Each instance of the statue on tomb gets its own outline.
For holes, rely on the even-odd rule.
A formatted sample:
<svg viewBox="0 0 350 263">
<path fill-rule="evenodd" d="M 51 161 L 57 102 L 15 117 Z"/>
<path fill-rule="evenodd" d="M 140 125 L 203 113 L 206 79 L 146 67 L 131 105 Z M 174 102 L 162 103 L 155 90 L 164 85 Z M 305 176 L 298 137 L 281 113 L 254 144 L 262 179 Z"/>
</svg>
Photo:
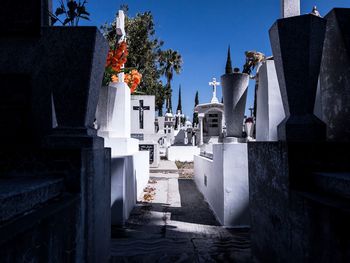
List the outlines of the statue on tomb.
<svg viewBox="0 0 350 263">
<path fill-rule="evenodd" d="M 320 11 L 318 11 L 316 6 L 313 6 L 313 8 L 311 12 L 309 13 L 316 16 L 321 17 L 320 13 L 318 12 Z"/>
<path fill-rule="evenodd" d="M 245 53 L 246 59 L 246 63 L 244 64 L 242 73 L 246 73 L 246 74 L 250 75 L 253 69 L 261 62 L 265 60 L 265 56 L 263 53 L 255 51 L 246 51 Z"/>
</svg>

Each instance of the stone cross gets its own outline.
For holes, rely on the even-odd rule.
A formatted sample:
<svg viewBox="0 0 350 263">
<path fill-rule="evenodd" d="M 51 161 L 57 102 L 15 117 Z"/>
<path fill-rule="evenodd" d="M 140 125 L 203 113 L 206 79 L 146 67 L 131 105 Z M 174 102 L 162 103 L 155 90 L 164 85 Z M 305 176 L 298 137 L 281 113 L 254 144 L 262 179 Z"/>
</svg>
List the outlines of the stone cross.
<svg viewBox="0 0 350 263">
<path fill-rule="evenodd" d="M 138 110 L 139 112 L 139 128 L 142 129 L 144 128 L 144 110 L 150 110 L 150 107 L 148 106 L 144 106 L 143 104 L 143 100 L 139 100 L 139 106 L 133 106 L 133 110 Z"/>
<path fill-rule="evenodd" d="M 300 14 L 300 0 L 281 0 L 281 18 L 285 18 L 295 16 L 299 16 Z"/>
<path fill-rule="evenodd" d="M 213 81 L 208 83 L 210 84 L 208 85 L 213 86 L 213 96 L 211 100 L 211 103 L 219 103 L 218 99 L 216 95 L 216 87 L 220 85 L 220 82 L 217 82 L 215 77 L 214 79 L 213 77 Z"/>
<path fill-rule="evenodd" d="M 125 27 L 125 16 L 123 11 L 121 10 L 118 11 L 118 15 L 116 18 L 116 30 L 117 38 L 119 43 L 125 40 L 126 36 Z M 118 74 L 118 82 L 124 82 L 124 72 L 122 72 Z M 123 64 L 122 69 L 124 68 L 124 65 Z"/>
<path fill-rule="evenodd" d="M 120 37 L 120 41 L 123 41 L 126 35 L 125 30 L 125 16 L 123 11 L 121 10 L 118 11 L 118 16 L 116 18 L 116 34 Z"/>
</svg>

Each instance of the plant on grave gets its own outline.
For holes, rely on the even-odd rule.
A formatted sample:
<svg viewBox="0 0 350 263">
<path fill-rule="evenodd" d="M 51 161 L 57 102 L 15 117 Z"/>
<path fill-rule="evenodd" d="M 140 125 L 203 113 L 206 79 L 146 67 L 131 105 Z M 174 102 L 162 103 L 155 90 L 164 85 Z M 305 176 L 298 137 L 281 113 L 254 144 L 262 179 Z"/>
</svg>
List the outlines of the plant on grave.
<svg viewBox="0 0 350 263">
<path fill-rule="evenodd" d="M 265 56 L 263 53 L 255 51 L 246 51 L 245 54 L 246 58 L 246 62 L 243 67 L 242 73 L 246 73 L 246 74 L 250 75 L 252 71 L 259 63 L 265 60 Z M 253 77 L 251 76 L 251 78 L 255 78 Z"/>
<path fill-rule="evenodd" d="M 66 0 L 64 3 L 64 0 L 59 0 L 59 6 L 54 13 L 49 12 L 51 19 L 52 24 L 53 26 L 56 22 L 60 22 L 63 26 L 67 25 L 74 26 L 78 26 L 80 19 L 90 20 L 89 18 L 90 14 L 91 13 L 87 12 L 86 7 L 87 1 L 85 0 L 84 1 L 78 0 L 79 1 L 71 0 Z M 60 20 L 60 16 L 64 16 L 64 20 Z"/>
<path fill-rule="evenodd" d="M 123 68 L 123 65 L 127 62 L 128 52 L 127 45 L 126 41 L 119 42 L 119 38 L 117 35 L 115 41 L 112 45 L 113 46 L 108 53 L 103 80 L 103 85 L 105 86 L 112 82 L 119 82 L 118 74 L 124 72 L 125 74 L 124 78 L 124 82 L 129 86 L 131 93 L 134 93 L 141 81 L 142 76 L 136 69 L 132 68 Z"/>
</svg>

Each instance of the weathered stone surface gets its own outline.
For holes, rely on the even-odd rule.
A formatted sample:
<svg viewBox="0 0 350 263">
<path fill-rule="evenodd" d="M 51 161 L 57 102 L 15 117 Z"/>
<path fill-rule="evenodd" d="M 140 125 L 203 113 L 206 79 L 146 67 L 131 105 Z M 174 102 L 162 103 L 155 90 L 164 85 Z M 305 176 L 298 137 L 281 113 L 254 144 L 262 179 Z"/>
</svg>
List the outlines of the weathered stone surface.
<svg viewBox="0 0 350 263">
<path fill-rule="evenodd" d="M 268 143 L 258 142 L 256 143 L 248 143 L 249 169 L 249 189 L 250 187 L 252 255 L 257 262 L 340 262 L 348 257 L 350 253 L 349 246 L 350 240 L 348 235 L 350 228 L 347 222 L 350 218 L 349 207 L 349 190 L 345 188 L 348 183 L 348 179 L 343 177 L 350 168 L 350 164 L 344 164 L 350 157 L 346 149 L 349 146 L 331 143 L 300 143 L 280 142 Z M 322 175 L 315 173 L 315 171 L 333 171 Z M 339 244 L 333 244 L 333 240 L 339 240 Z"/>
<path fill-rule="evenodd" d="M 86 130 L 91 129 L 94 120 L 100 86 L 102 80 L 104 65 L 108 47 L 105 40 L 96 27 L 73 28 L 59 27 L 42 28 L 42 38 L 34 40 L 19 41 L 15 38 L 0 42 L 0 76 L 7 76 L 7 80 L 2 78 L 1 83 L 2 89 L 13 91 L 13 86 L 18 88 L 19 84 L 11 84 L 11 79 L 23 80 L 23 88 L 19 87 L 17 92 L 12 92 L 12 97 L 8 96 L 0 100 L 6 101 L 5 105 L 11 105 L 11 100 L 18 101 L 23 97 L 22 90 L 27 86 L 29 95 L 25 97 L 27 113 L 32 131 L 38 141 L 48 134 L 53 125 L 53 107 L 51 102 L 53 96 L 54 108 L 59 128 L 80 128 L 79 133 L 87 133 Z M 18 120 L 17 111 L 11 112 L 8 107 L 1 107 L 1 114 L 10 119 Z"/>
<path fill-rule="evenodd" d="M 249 76 L 244 73 L 232 73 L 230 74 L 225 74 L 221 76 L 221 81 L 222 85 L 226 125 L 226 131 L 228 137 L 236 137 L 240 138 L 242 137 L 244 113 L 246 102 L 247 92 L 249 80 Z"/>
<path fill-rule="evenodd" d="M 42 0 L 33 0 L 29 1 L 23 0 L 16 1 L 8 0 L 3 0 L 1 4 L 0 15 L 0 37 L 40 37 L 40 29 L 42 18 Z"/>
<path fill-rule="evenodd" d="M 322 59 L 320 75 L 319 95 L 320 106 L 321 108 L 319 117 L 327 124 L 327 139 L 333 141 L 350 141 L 350 30 L 349 26 L 350 22 L 350 8 L 335 8 L 324 17 L 327 19 L 327 26 Z"/>
<path fill-rule="evenodd" d="M 0 202 L 1 206 L 0 213 L 0 222 L 8 220 L 18 215 L 20 215 L 32 209 L 36 206 L 44 203 L 51 199 L 60 195 L 63 188 L 63 180 L 58 178 L 43 178 L 29 177 L 30 176 L 22 178 L 4 178 L 0 179 Z"/>
<path fill-rule="evenodd" d="M 34 209 L 30 212 L 20 216 L 0 226 L 0 254 L 1 262 L 8 263 L 29 261 L 30 262 L 50 262 L 53 258 L 59 262 L 75 262 L 77 259 L 76 240 L 77 230 L 77 213 L 79 196 L 66 194 L 57 200 L 52 201 Z"/>
<path fill-rule="evenodd" d="M 315 116 L 313 114 L 318 79 L 322 54 L 323 44 L 326 26 L 326 20 L 322 18 L 311 15 L 300 16 L 277 20 L 270 30 L 270 39 L 275 62 L 278 79 L 286 117 L 278 127 L 278 136 L 280 140 L 304 141 L 325 140 L 326 125 Z"/>
<path fill-rule="evenodd" d="M 300 14 L 300 0 L 281 0 L 281 18 L 285 18 L 293 16 L 299 16 Z"/>
</svg>

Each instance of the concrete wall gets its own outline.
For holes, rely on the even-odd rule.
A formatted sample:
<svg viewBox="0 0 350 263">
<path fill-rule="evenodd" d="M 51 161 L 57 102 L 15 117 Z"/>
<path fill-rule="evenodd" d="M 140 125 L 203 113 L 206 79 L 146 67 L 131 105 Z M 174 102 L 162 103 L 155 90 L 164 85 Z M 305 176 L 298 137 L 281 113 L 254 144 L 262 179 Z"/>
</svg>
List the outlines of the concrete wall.
<svg viewBox="0 0 350 263">
<path fill-rule="evenodd" d="M 224 219 L 225 225 L 246 227 L 250 225 L 249 210 L 249 191 L 248 168 L 248 164 L 247 143 L 238 143 L 236 144 L 222 144 L 223 150 L 224 191 L 224 212 L 225 210 Z"/>
<path fill-rule="evenodd" d="M 128 218 L 132 209 L 134 208 L 138 197 L 147 183 L 149 178 L 148 152 L 138 152 L 132 155 L 112 158 L 111 163 L 111 211 L 112 225 L 123 225 Z"/>
<path fill-rule="evenodd" d="M 195 146 L 171 146 L 171 147 L 167 149 L 167 152 L 168 160 L 175 161 L 180 161 L 185 162 L 185 161 L 189 162 L 193 162 L 194 160 L 194 155 L 199 155 L 200 151 L 200 148 Z"/>
<path fill-rule="evenodd" d="M 219 144 L 213 144 L 213 160 L 197 155 L 194 158 L 194 179 L 198 188 L 202 193 L 216 215 L 222 225 L 237 227 L 245 227 L 250 225 L 249 214 L 249 198 L 248 167 L 247 144 L 243 143 Z M 205 175 L 207 179 L 205 183 Z"/>
<path fill-rule="evenodd" d="M 215 165 L 214 161 L 204 157 L 195 154 L 194 159 L 194 179 L 197 186 L 201 193 L 202 193 L 222 225 L 224 220 L 224 197 L 223 184 L 222 167 L 220 171 L 215 170 L 218 168 L 220 169 L 220 165 Z M 206 179 L 206 184 L 204 183 Z"/>
</svg>

